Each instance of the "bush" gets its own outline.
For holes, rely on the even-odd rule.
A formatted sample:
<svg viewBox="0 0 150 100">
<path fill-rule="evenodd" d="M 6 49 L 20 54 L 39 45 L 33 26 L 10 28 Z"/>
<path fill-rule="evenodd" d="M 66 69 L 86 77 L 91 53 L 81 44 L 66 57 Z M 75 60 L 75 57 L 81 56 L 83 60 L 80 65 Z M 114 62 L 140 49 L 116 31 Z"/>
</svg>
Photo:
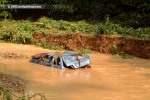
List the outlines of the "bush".
<svg viewBox="0 0 150 100">
<path fill-rule="evenodd" d="M 37 43 L 36 45 L 43 48 L 51 50 L 62 50 L 63 48 L 64 47 L 57 46 L 49 45 L 45 42 L 41 42 L 43 43 Z"/>
<path fill-rule="evenodd" d="M 1 24 L 0 30 L 1 28 L 0 33 L 1 31 L 0 38 L 0 39 L 8 42 L 20 43 L 27 44 L 31 44 L 33 42 L 33 38 L 32 34 L 34 33 L 34 24 L 28 21 L 22 21 L 6 20 L 2 20 L 0 26 Z"/>
<path fill-rule="evenodd" d="M 34 23 L 26 20 L 27 21 L 18 21 L 16 22 L 17 24 L 17 28 L 16 26 L 17 31 L 25 31 L 34 32 L 34 30 L 36 27 Z"/>
<path fill-rule="evenodd" d="M 57 34 L 66 33 L 72 33 L 76 32 L 85 33 L 94 33 L 98 32 L 98 24 L 96 23 L 92 24 L 85 21 L 84 20 L 80 21 L 72 22 L 60 20 L 57 21 L 57 20 L 50 19 L 46 17 L 43 17 L 41 18 L 37 21 L 44 23 L 44 24 L 46 28 L 50 28 L 51 30 L 55 32 L 56 30 L 57 32 Z"/>
<path fill-rule="evenodd" d="M 99 34 L 113 35 L 126 36 L 137 38 L 142 39 L 150 39 L 150 32 L 149 28 L 139 28 L 135 29 L 131 27 L 130 28 L 128 27 L 123 27 L 119 24 L 117 24 L 111 21 L 107 20 L 106 22 L 102 23 L 100 23 L 99 28 Z"/>
<path fill-rule="evenodd" d="M 79 53 L 84 54 L 91 54 L 92 52 L 92 51 L 88 49 L 84 49 L 80 51 L 79 52 Z"/>
<path fill-rule="evenodd" d="M 27 33 L 20 33 L 18 34 L 13 38 L 12 42 L 16 43 L 27 44 L 31 44 L 33 42 L 33 38 L 31 34 Z"/>
<path fill-rule="evenodd" d="M 80 33 L 97 34 L 116 35 L 133 37 L 143 39 L 150 39 L 150 31 L 149 27 L 145 28 L 139 28 L 135 29 L 131 27 L 123 27 L 122 25 L 109 20 L 109 18 L 108 16 L 105 22 L 98 23 L 96 22 L 88 22 L 83 20 L 81 21 L 72 22 L 60 20 L 55 20 L 45 17 L 43 17 L 38 20 L 38 21 L 43 23 L 43 25 L 39 27 L 39 26 L 30 21 L 26 20 L 18 20 L 20 21 L 12 20 L 2 20 L 0 24 L 0 39 L 8 42 L 21 43 L 25 43 L 29 44 L 33 42 L 33 37 L 32 35 L 36 32 L 41 32 L 46 34 L 46 35 L 50 33 L 54 35 L 60 34 L 75 33 Z"/>
<path fill-rule="evenodd" d="M 48 48 L 48 49 L 53 50 L 62 50 L 63 48 L 59 46 L 54 46 L 50 45 Z"/>
<path fill-rule="evenodd" d="M 45 49 L 47 48 L 47 43 L 45 42 L 41 42 L 43 43 L 37 43 L 36 45 L 39 47 L 41 47 Z"/>
</svg>

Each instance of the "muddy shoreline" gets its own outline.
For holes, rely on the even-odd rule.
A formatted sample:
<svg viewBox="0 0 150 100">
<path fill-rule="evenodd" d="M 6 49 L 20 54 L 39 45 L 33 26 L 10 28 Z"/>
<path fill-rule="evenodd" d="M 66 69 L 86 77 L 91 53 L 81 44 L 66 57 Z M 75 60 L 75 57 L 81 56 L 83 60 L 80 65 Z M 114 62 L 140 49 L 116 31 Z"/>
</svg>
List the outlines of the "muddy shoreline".
<svg viewBox="0 0 150 100">
<path fill-rule="evenodd" d="M 64 49 L 69 50 L 77 50 L 88 49 L 99 52 L 100 53 L 104 53 L 111 54 L 113 51 L 113 46 L 115 46 L 117 47 L 117 51 L 132 55 L 138 57 L 146 59 L 150 59 L 150 40 L 142 40 L 131 38 L 124 37 L 112 36 L 104 36 L 106 35 L 100 36 L 91 36 L 83 34 L 72 34 L 58 35 L 54 35 L 50 34 L 46 35 L 44 33 L 40 33 L 36 34 L 36 32 L 33 37 L 34 37 L 34 43 L 40 43 L 44 42 L 48 44 L 49 45 L 58 46 L 62 46 Z"/>
<path fill-rule="evenodd" d="M 0 73 L 0 84 L 5 91 L 7 91 L 15 93 L 24 93 L 25 91 L 25 85 L 24 80 L 17 76 L 15 76 L 1 72 Z M 5 53 L 0 53 L 0 60 L 8 60 L 17 59 L 21 59 L 25 58 L 25 55 L 13 53 L 7 52 Z M 5 65 L 1 65 L 0 63 L 0 67 L 4 66 Z"/>
<path fill-rule="evenodd" d="M 13 92 L 18 93 L 24 93 L 25 91 L 25 86 L 24 81 L 20 78 L 19 77 L 10 75 L 0 72 L 0 82 L 5 91 Z"/>
</svg>

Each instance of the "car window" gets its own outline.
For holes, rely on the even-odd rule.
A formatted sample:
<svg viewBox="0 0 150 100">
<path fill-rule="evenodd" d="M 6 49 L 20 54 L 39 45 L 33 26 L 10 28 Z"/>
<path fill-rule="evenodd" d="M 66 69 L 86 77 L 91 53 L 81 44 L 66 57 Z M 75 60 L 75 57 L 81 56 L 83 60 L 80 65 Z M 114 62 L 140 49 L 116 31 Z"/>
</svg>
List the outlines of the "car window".
<svg viewBox="0 0 150 100">
<path fill-rule="evenodd" d="M 76 56 L 65 56 L 64 59 L 67 63 L 71 62 L 76 60 Z"/>
<path fill-rule="evenodd" d="M 54 60 L 54 64 L 56 65 L 60 65 L 60 58 L 58 58 Z"/>
</svg>

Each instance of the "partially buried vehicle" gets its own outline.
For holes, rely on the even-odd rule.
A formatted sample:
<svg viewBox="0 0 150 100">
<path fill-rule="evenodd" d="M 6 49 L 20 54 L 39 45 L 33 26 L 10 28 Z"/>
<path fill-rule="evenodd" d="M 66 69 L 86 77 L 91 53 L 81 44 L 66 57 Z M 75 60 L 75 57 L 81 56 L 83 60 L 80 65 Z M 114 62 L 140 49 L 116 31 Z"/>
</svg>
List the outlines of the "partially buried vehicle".
<svg viewBox="0 0 150 100">
<path fill-rule="evenodd" d="M 62 69 L 71 68 L 71 69 L 84 68 L 88 68 L 90 67 L 91 59 L 92 57 L 88 55 L 81 54 L 72 52 L 62 52 L 64 53 L 58 52 L 54 52 L 56 53 L 43 53 L 37 54 L 32 56 L 32 58 L 31 62 L 32 62 L 48 66 L 50 66 Z"/>
</svg>

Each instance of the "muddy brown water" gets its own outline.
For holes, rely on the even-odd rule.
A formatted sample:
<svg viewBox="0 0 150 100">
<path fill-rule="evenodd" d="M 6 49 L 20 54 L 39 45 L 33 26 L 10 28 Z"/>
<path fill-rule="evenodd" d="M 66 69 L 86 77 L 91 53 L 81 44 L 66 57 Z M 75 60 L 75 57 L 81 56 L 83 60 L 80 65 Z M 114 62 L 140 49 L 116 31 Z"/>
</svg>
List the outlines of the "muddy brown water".
<svg viewBox="0 0 150 100">
<path fill-rule="evenodd" d="M 92 68 L 88 69 L 66 70 L 57 69 L 52 67 L 48 67 L 28 62 L 30 58 L 21 59 L 17 59 L 9 60 L 11 59 L 1 60 L 0 62 L 3 66 L 1 67 L 1 71 L 17 76 L 19 76 L 25 80 L 26 87 L 27 89 L 27 93 L 44 93 L 48 100 L 85 100 L 83 99 L 90 100 L 150 100 L 150 60 L 142 59 L 138 58 L 128 59 L 123 59 L 118 56 L 107 55 L 103 54 L 91 54 L 92 57 L 93 55 L 92 62 Z M 33 53 L 32 51 L 27 51 L 29 49 L 26 49 L 26 52 L 25 51 L 21 51 L 29 55 Z M 42 51 L 43 53 L 44 49 L 39 49 L 39 51 L 36 51 L 32 50 L 36 53 Z M 19 50 L 23 50 L 17 48 L 18 51 L 15 51 L 15 49 L 12 49 L 16 52 L 19 52 Z M 22 46 L 23 47 L 20 47 L 25 49 L 26 47 Z M 13 47 L 11 44 L 11 48 Z"/>
</svg>

